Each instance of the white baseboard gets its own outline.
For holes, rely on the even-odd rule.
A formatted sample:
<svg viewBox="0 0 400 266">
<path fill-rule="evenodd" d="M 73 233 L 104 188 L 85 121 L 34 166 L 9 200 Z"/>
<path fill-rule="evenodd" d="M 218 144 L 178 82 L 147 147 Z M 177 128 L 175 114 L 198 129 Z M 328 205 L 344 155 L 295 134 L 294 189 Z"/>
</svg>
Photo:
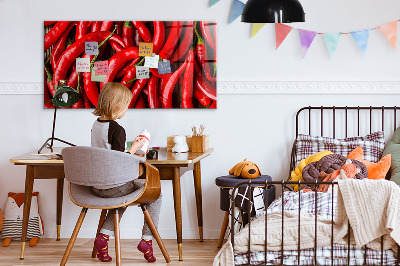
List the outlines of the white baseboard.
<svg viewBox="0 0 400 266">
<path fill-rule="evenodd" d="M 400 81 L 260 81 L 256 82 L 252 81 L 221 81 L 217 83 L 218 90 L 218 94 L 303 94 L 400 94 Z M 39 94 L 43 94 L 43 83 L 37 82 L 39 83 L 0 83 L 0 94 L 6 95 L 23 94 L 32 95 Z"/>
</svg>

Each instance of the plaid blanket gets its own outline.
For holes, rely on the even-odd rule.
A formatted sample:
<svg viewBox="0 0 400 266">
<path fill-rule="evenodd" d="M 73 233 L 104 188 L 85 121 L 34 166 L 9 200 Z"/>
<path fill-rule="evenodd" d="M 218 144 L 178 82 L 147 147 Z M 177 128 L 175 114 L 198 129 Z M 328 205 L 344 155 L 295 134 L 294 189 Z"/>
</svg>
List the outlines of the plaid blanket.
<svg viewBox="0 0 400 266">
<path fill-rule="evenodd" d="M 316 249 L 317 265 L 380 265 L 383 258 L 383 265 L 395 265 L 396 259 L 394 252 L 391 250 L 385 250 L 381 258 L 381 252 L 362 247 L 358 247 L 354 245 L 350 245 L 350 256 L 348 252 L 348 245 L 333 244 L 333 249 L 329 246 Z M 332 219 L 332 213 L 335 214 L 336 202 L 336 194 L 317 192 L 317 196 L 314 191 L 306 192 L 290 192 L 283 193 L 285 194 L 277 199 L 268 207 L 267 214 L 282 211 L 282 204 L 284 210 L 299 210 L 302 212 L 312 213 L 327 219 Z M 314 249 L 306 249 L 301 251 L 299 256 L 297 250 L 287 251 L 285 250 L 283 254 L 283 265 L 297 265 L 300 258 L 300 265 L 314 265 Z M 267 253 L 263 252 L 250 252 L 250 265 L 265 264 L 265 254 L 267 258 L 266 265 L 281 265 L 281 251 L 267 251 Z M 248 265 L 248 253 L 235 254 L 235 265 Z M 254 217 L 255 220 L 261 215 L 265 215 L 265 212 Z M 333 252 L 333 263 L 332 260 L 332 250 Z"/>
</svg>

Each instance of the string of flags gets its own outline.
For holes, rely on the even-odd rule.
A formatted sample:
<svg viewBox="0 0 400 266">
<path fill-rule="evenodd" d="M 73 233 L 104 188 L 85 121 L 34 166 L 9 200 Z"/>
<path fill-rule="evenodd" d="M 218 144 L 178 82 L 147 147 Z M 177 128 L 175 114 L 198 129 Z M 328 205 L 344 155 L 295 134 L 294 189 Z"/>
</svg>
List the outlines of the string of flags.
<svg viewBox="0 0 400 266">
<path fill-rule="evenodd" d="M 341 32 L 323 33 L 301 29 L 297 29 L 287 25 L 278 23 L 275 24 L 276 46 L 277 50 L 281 44 L 292 30 L 297 30 L 299 34 L 301 47 L 302 47 L 302 57 L 304 58 L 307 52 L 317 35 L 322 35 L 326 45 L 330 57 L 333 57 L 339 43 L 341 36 L 345 34 L 351 34 L 362 54 L 365 55 L 366 52 L 371 31 L 379 29 L 395 51 L 397 48 L 398 19 L 397 20 L 379 26 L 374 28 L 370 28 L 356 31 L 346 32 Z M 242 13 L 245 4 L 239 0 L 233 0 L 231 13 L 229 20 L 229 24 L 236 20 Z M 252 29 L 251 38 L 253 38 L 261 29 L 266 23 L 252 23 Z M 210 0 L 209 7 L 211 7 L 221 0 Z"/>
</svg>

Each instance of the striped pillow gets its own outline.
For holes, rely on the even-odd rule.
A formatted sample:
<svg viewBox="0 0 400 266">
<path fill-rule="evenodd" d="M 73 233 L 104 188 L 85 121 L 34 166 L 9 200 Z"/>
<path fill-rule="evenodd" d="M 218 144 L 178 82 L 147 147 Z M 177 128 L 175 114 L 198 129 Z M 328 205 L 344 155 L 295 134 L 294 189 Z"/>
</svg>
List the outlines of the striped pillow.
<svg viewBox="0 0 400 266">
<path fill-rule="evenodd" d="M 13 220 L 9 220 L 5 219 L 3 225 L 3 227 L 1 233 L 2 238 L 10 238 L 13 240 L 21 240 L 22 224 L 22 218 L 20 218 Z M 29 218 L 28 226 L 27 239 L 30 239 L 34 237 L 40 238 L 40 236 L 39 217 L 37 216 L 38 217 L 33 217 Z"/>
<path fill-rule="evenodd" d="M 361 146 L 364 152 L 364 159 L 371 162 L 377 162 L 380 160 L 384 147 L 384 135 L 383 131 L 378 131 L 362 137 L 354 137 L 342 139 L 335 139 L 327 137 L 314 136 L 299 134 L 296 140 L 295 147 L 295 160 L 296 166 L 303 159 L 320 151 L 327 150 L 337 154 L 340 154 L 347 157 L 350 152 L 358 146 Z"/>
</svg>

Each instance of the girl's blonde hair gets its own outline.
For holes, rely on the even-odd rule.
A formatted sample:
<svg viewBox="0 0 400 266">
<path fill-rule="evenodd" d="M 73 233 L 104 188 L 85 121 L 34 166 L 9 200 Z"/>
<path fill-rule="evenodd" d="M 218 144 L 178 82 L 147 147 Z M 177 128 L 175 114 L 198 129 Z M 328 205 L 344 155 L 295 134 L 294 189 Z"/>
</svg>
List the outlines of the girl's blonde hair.
<svg viewBox="0 0 400 266">
<path fill-rule="evenodd" d="M 126 87 L 120 83 L 114 82 L 108 82 L 104 84 L 104 85 L 100 93 L 98 101 L 97 107 L 93 113 L 93 115 L 106 117 L 108 119 L 112 120 L 116 120 L 121 111 L 130 103 L 132 98 L 132 94 L 130 90 Z"/>
</svg>

